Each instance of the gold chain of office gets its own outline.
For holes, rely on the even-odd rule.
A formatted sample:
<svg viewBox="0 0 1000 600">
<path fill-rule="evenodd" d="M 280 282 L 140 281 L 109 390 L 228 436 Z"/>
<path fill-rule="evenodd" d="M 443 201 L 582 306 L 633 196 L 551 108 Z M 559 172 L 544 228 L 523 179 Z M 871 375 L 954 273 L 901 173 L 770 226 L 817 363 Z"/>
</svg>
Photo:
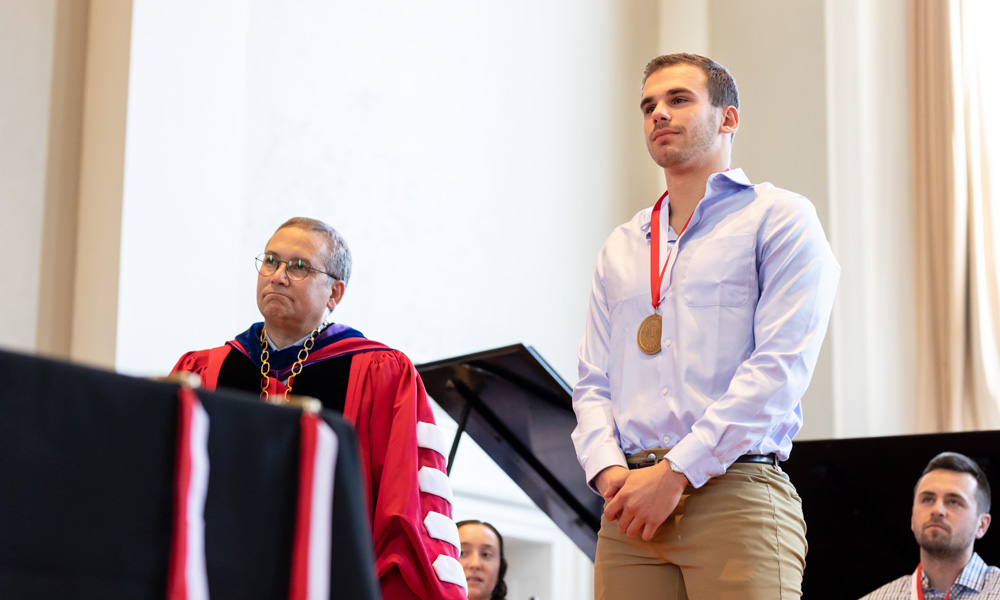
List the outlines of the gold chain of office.
<svg viewBox="0 0 1000 600">
<path fill-rule="evenodd" d="M 297 361 L 293 364 L 286 388 L 284 392 L 284 401 L 288 403 L 288 396 L 291 391 L 294 378 L 301 372 L 304 363 L 314 345 L 315 339 L 319 332 L 323 330 L 327 323 L 323 323 L 312 332 L 297 355 Z M 270 370 L 268 344 L 266 337 L 266 329 L 262 325 L 260 337 L 261 347 L 261 388 L 260 397 L 261 401 L 267 401 L 269 396 L 267 391 L 269 383 L 269 374 Z"/>
</svg>

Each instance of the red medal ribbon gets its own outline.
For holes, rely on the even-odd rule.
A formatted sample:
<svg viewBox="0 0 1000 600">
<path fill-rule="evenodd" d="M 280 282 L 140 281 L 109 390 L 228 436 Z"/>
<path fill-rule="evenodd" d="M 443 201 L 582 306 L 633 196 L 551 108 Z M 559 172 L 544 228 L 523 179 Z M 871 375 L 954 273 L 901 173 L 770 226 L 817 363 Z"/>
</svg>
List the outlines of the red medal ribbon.
<svg viewBox="0 0 1000 600">
<path fill-rule="evenodd" d="M 659 269 L 660 231 L 660 209 L 662 201 L 668 196 L 669 190 L 662 195 L 654 206 L 651 218 L 651 246 L 650 269 L 651 300 L 654 314 L 660 303 L 659 291 L 672 253 L 672 247 L 668 254 L 662 270 Z M 683 234 L 691 220 L 693 211 L 678 234 L 678 238 Z"/>
</svg>

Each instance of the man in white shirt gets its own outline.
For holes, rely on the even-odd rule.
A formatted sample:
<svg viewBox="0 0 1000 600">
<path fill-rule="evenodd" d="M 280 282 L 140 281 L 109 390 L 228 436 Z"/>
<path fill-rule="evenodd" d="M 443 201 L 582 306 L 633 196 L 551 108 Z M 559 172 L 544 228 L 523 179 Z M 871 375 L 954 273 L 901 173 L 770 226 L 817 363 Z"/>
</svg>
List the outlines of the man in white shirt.
<svg viewBox="0 0 1000 600">
<path fill-rule="evenodd" d="M 973 549 L 975 540 L 982 538 L 990 524 L 991 491 L 986 476 L 976 463 L 962 454 L 946 452 L 938 455 L 930 461 L 915 486 L 911 520 L 911 527 L 920 548 L 920 561 L 914 574 L 901 577 L 866 595 L 862 600 L 907 600 L 911 599 L 994 600 L 1000 598 L 1000 569 L 986 564 Z"/>
<path fill-rule="evenodd" d="M 596 598 L 784 598 L 800 596 L 806 546 L 800 499 L 776 462 L 787 458 L 793 437 L 802 424 L 800 400 L 810 380 L 829 319 L 839 270 L 812 205 L 803 197 L 767 184 L 752 185 L 740 169 L 729 170 L 731 145 L 739 124 L 738 88 L 728 72 L 714 61 L 697 55 L 679 54 L 657 57 L 646 66 L 640 105 L 648 151 L 664 172 L 668 191 L 652 210 L 646 208 L 611 234 L 598 256 L 585 332 L 579 348 L 580 379 L 572 397 L 579 424 L 572 436 L 589 484 L 606 499 L 595 564 Z"/>
</svg>

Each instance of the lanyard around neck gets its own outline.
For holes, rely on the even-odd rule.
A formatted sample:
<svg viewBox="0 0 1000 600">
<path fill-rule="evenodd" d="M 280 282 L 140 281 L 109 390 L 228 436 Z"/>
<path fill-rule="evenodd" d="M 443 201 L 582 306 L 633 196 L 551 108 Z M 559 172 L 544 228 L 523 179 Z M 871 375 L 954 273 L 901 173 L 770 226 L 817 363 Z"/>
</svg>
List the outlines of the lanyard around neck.
<svg viewBox="0 0 1000 600">
<path fill-rule="evenodd" d="M 918 565 L 911 581 L 911 594 L 910 596 L 912 600 L 924 600 L 922 580 L 922 568 L 920 563 Z M 950 588 L 943 600 L 948 600 L 950 595 Z"/>
<path fill-rule="evenodd" d="M 651 218 L 651 228 L 650 273 L 651 299 L 652 306 L 655 313 L 660 303 L 660 289 L 672 253 L 673 247 L 668 253 L 662 269 L 659 268 L 660 235 L 660 210 L 662 202 L 668 196 L 669 190 L 662 195 L 654 206 Z M 693 210 L 678 235 L 678 239 L 686 229 L 693 215 Z"/>
</svg>

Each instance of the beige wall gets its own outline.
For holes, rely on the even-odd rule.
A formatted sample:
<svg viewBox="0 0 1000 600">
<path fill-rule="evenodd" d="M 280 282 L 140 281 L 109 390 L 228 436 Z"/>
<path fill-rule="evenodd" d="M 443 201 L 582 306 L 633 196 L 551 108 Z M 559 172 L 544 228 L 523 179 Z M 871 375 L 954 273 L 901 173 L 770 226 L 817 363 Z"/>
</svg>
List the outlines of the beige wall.
<svg viewBox="0 0 1000 600">
<path fill-rule="evenodd" d="M 62 0 L 56 3 L 47 144 L 46 180 L 40 238 L 42 243 L 39 267 L 37 335 L 37 347 L 40 352 L 63 357 L 67 357 L 67 334 L 72 328 L 73 309 L 75 302 L 75 256 L 77 240 L 79 177 L 82 125 L 84 77 L 88 28 L 89 1 Z"/>
<path fill-rule="evenodd" d="M 73 302 L 74 257 L 84 61 L 88 2 L 74 0 L 26 2 L 4 0 L 0 2 L 0 56 L 7 57 L 0 66 L 0 160 L 0 244 L 8 257 L 0 297 L 0 346 L 60 356 L 69 356 L 67 341 Z"/>
<path fill-rule="evenodd" d="M 0 95 L 0 210 L 0 241 L 14 266 L 0 296 L 0 346 L 49 355 L 110 368 L 114 366 L 121 205 L 131 3 L 125 0 L 103 1 L 65 0 L 30 2 L 6 0 L 0 3 L 0 55 L 16 58 L 0 62 L 0 87 L 13 92 Z"/>
<path fill-rule="evenodd" d="M 125 165 L 125 136 L 128 102 L 132 4 L 130 0 L 96 0 L 90 8 L 85 82 L 78 221 L 72 331 L 70 354 L 74 360 L 107 368 L 115 367 L 116 334 L 118 329 L 118 296 L 122 283 L 119 278 L 122 207 Z"/>
</svg>

